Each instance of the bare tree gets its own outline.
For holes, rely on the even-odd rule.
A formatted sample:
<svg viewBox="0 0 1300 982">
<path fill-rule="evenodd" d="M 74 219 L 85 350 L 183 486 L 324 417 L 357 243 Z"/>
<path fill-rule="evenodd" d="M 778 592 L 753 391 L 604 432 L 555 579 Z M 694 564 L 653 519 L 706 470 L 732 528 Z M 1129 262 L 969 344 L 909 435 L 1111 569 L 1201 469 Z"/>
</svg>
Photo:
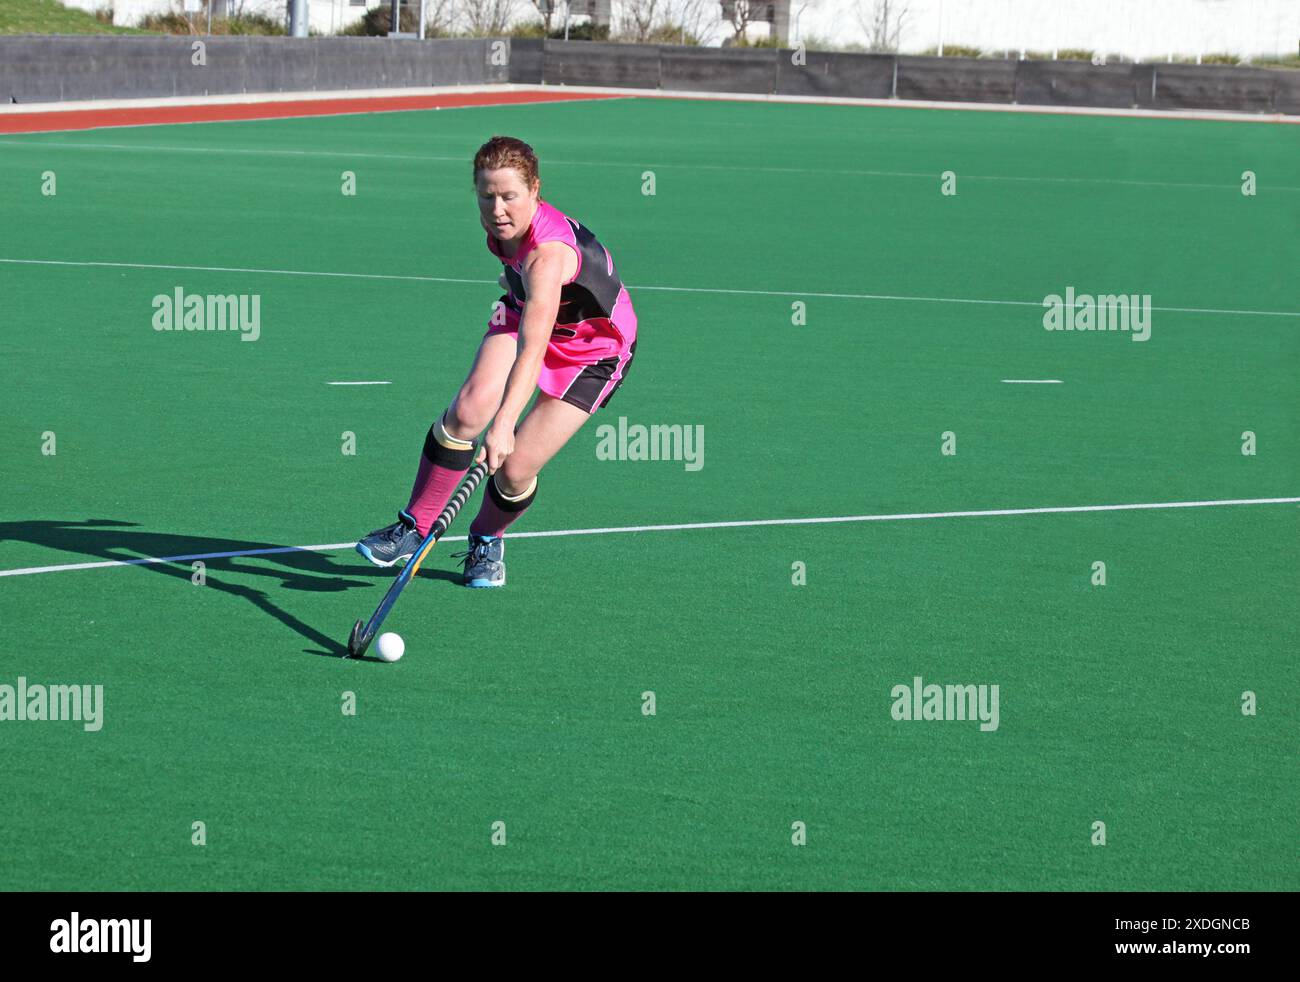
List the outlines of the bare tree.
<svg viewBox="0 0 1300 982">
<path fill-rule="evenodd" d="M 859 23 L 867 34 L 868 50 L 875 52 L 897 52 L 903 27 L 910 13 L 907 0 L 872 0 L 871 4 L 859 4 L 854 8 Z"/>
<path fill-rule="evenodd" d="M 719 8 L 713 0 L 681 0 L 680 11 L 681 24 L 686 32 L 701 39 L 711 36 L 721 21 Z"/>
<path fill-rule="evenodd" d="M 241 19 L 247 15 L 257 13 L 264 14 L 277 19 L 284 11 L 284 4 L 276 3 L 271 4 L 254 2 L 256 0 L 208 0 L 214 20 L 221 19 Z"/>
<path fill-rule="evenodd" d="M 750 23 L 760 11 L 760 3 L 749 0 L 721 0 L 722 16 L 729 24 L 734 32 L 732 40 L 743 40 L 747 29 Z"/>
<path fill-rule="evenodd" d="M 517 0 L 460 0 L 464 11 L 464 17 L 470 32 L 477 36 L 489 36 L 505 34 L 515 12 Z"/>
<path fill-rule="evenodd" d="M 618 9 L 619 34 L 638 43 L 644 43 L 662 22 L 663 6 L 662 0 L 624 0 Z"/>
<path fill-rule="evenodd" d="M 552 22 L 557 12 L 559 0 L 528 0 L 537 11 L 542 18 L 546 35 L 549 36 L 552 29 Z"/>
<path fill-rule="evenodd" d="M 452 34 L 455 28 L 454 20 L 456 12 L 456 0 L 425 0 L 425 15 L 426 35 Z"/>
<path fill-rule="evenodd" d="M 655 14 L 654 18 L 647 18 L 645 11 L 639 16 L 649 21 L 648 36 L 663 39 L 671 32 L 673 40 L 679 40 L 684 43 L 686 35 L 703 40 L 712 36 L 721 19 L 720 14 L 722 7 L 718 0 L 658 0 L 654 6 Z M 623 0 L 623 4 L 614 6 L 617 11 L 621 7 L 620 34 L 637 34 L 638 28 L 629 9 L 636 6 L 638 0 Z M 640 5 L 643 9 L 647 4 L 642 0 Z"/>
<path fill-rule="evenodd" d="M 283 15 L 287 17 L 285 4 L 275 0 L 271 2 L 267 0 L 208 0 L 214 20 L 227 18 L 237 20 L 249 15 L 260 14 L 276 19 Z"/>
</svg>

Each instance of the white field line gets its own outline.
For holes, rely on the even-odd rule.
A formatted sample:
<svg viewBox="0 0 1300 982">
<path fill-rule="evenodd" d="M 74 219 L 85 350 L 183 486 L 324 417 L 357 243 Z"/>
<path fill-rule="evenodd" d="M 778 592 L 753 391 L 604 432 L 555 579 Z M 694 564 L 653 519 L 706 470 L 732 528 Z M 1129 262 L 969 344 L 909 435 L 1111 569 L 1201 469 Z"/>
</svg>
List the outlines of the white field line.
<svg viewBox="0 0 1300 982">
<path fill-rule="evenodd" d="M 1062 384 L 1062 380 L 1052 379 L 1002 379 L 1001 382 L 1009 384 Z"/>
<path fill-rule="evenodd" d="M 325 384 L 340 386 L 358 386 L 381 385 L 390 385 L 391 381 L 330 381 Z"/>
<path fill-rule="evenodd" d="M 378 153 L 340 150 L 334 151 L 257 148 L 195 147 L 10 139 L 0 139 L 0 145 L 28 148 L 51 148 L 77 150 L 107 150 L 135 152 L 338 158 L 441 162 L 464 165 L 465 155 L 430 155 Z M 749 172 L 920 179 L 939 181 L 942 176 L 936 172 L 906 172 L 858 169 L 762 166 L 739 163 L 725 165 L 688 162 L 620 162 L 548 158 L 547 165 L 585 167 L 669 170 L 679 168 L 695 171 L 744 171 Z M 983 181 L 1032 182 L 1056 184 L 1084 184 L 1240 191 L 1241 183 L 1214 183 L 1152 181 L 1088 177 L 1021 176 L 961 174 L 965 180 Z M 1270 185 L 1268 191 L 1300 192 L 1300 187 Z"/>
<path fill-rule="evenodd" d="M 168 264 L 30 259 L 0 257 L 0 264 L 162 270 L 299 276 L 480 285 L 497 285 L 498 280 L 408 275 Z M 627 284 L 629 290 L 724 295 L 810 298 L 1014 306 L 1043 308 L 1043 301 L 1038 301 L 823 292 L 800 290 L 779 291 Z M 1169 312 L 1226 315 L 1300 317 L 1300 311 L 1275 311 L 1159 306 L 1152 305 L 1151 310 Z"/>
<path fill-rule="evenodd" d="M 916 513 L 901 513 L 832 517 L 795 518 L 612 527 L 510 533 L 512 539 L 712 529 L 917 520 L 969 517 L 995 517 L 1046 514 L 1064 514 L 1300 503 L 1300 497 L 1267 498 L 1046 507 Z M 0 577 L 92 569 L 304 552 L 325 552 L 351 549 L 355 542 L 338 543 L 184 555 L 168 557 L 107 561 L 0 570 Z M 439 541 L 463 541 L 466 536 L 454 536 Z"/>
</svg>

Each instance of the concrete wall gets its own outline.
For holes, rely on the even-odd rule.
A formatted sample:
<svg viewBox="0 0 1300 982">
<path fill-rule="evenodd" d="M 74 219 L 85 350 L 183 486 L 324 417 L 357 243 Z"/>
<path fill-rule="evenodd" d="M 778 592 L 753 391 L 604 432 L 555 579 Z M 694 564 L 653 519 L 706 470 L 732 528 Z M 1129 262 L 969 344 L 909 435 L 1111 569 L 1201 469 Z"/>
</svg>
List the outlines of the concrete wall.
<svg viewBox="0 0 1300 982">
<path fill-rule="evenodd" d="M 180 37 L 20 36 L 0 38 L 0 101 L 21 103 L 116 98 L 136 98 L 265 92 L 390 88 L 506 82 L 507 67 L 489 63 L 491 41 L 484 39 L 419 42 L 369 38 Z M 193 45 L 202 40 L 206 65 L 195 65 Z"/>
<path fill-rule="evenodd" d="M 193 37 L 0 37 L 0 100 L 20 103 L 90 99 L 504 83 L 617 86 L 638 89 L 907 99 L 1119 108 L 1204 109 L 1300 114 L 1300 71 L 1159 64 L 1095 66 L 1084 62 L 991 60 L 809 52 L 801 65 L 790 50 L 717 48 L 529 40 L 508 41 L 508 64 L 492 64 L 493 40 L 396 41 L 372 38 L 313 38 L 214 37 L 205 39 L 207 66 L 193 65 Z"/>
<path fill-rule="evenodd" d="M 510 81 L 518 83 L 613 85 L 652 89 L 725 92 L 1121 108 L 1210 109 L 1265 113 L 1297 113 L 1300 105 L 1300 71 L 1234 67 L 1152 64 L 1093 65 L 1088 62 L 1003 60 L 811 52 L 797 65 L 791 50 L 600 44 L 580 42 L 513 40 Z"/>
</svg>

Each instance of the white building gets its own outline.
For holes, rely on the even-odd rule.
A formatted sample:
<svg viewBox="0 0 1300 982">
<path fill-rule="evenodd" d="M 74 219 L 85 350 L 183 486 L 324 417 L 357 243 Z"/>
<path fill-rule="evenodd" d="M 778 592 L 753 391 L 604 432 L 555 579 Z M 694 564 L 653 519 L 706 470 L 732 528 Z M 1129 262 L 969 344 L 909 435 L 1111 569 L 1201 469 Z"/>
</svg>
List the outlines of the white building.
<svg viewBox="0 0 1300 982">
<path fill-rule="evenodd" d="M 337 34 L 345 27 L 359 20 L 368 6 L 379 6 L 378 0 L 339 0 L 309 0 L 309 23 L 312 30 L 322 34 Z M 114 11 L 113 24 L 121 26 L 136 26 L 144 15 L 180 9 L 185 0 L 60 0 L 64 5 L 92 12 L 109 5 Z M 223 10 L 259 13 L 287 23 L 287 2 L 278 0 L 214 0 L 213 15 L 220 16 Z M 200 27 L 205 23 L 208 0 L 187 0 L 196 11 L 193 16 Z"/>
<path fill-rule="evenodd" d="M 1127 60 L 1163 60 L 1171 54 L 1226 53 L 1244 57 L 1296 55 L 1300 31 L 1300 2 L 1296 0 L 906 0 L 900 5 L 907 8 L 900 40 L 901 51 L 922 51 L 944 43 L 969 45 L 987 51 L 999 50 L 1048 52 L 1070 48 L 1122 55 Z M 874 0 L 819 0 L 802 15 L 800 28 L 820 36 L 838 37 L 837 22 L 865 37 L 853 8 L 872 8 Z M 840 4 L 840 13 L 817 10 L 818 5 Z M 793 0 L 793 10 L 798 11 L 801 0 Z"/>
<path fill-rule="evenodd" d="M 1300 31 L 1300 0 L 888 0 L 893 10 L 902 13 L 898 47 L 905 54 L 958 43 L 987 51 L 1040 52 L 1075 48 L 1146 60 L 1163 60 L 1172 54 L 1228 53 L 1243 57 L 1296 55 Z M 866 24 L 880 0 L 791 0 L 790 38 L 815 37 L 845 43 L 867 43 Z M 361 17 L 367 0 L 309 0 L 310 28 L 321 34 L 333 34 Z M 683 8 L 694 10 L 710 43 L 719 44 L 732 30 L 720 18 L 721 4 L 709 0 L 664 0 L 661 8 L 667 21 L 680 22 Z M 145 13 L 170 9 L 182 0 L 64 0 L 68 5 L 91 11 L 110 3 L 114 6 L 116 24 L 133 26 Z M 224 0 L 230 8 L 261 12 L 278 19 L 286 17 L 287 0 Z M 515 24 L 539 19 L 530 0 L 515 0 Z M 623 0 L 613 0 L 614 20 L 618 22 Z M 766 26 L 757 24 L 751 36 L 764 34 Z M 369 0 L 372 7 L 384 0 Z"/>
</svg>

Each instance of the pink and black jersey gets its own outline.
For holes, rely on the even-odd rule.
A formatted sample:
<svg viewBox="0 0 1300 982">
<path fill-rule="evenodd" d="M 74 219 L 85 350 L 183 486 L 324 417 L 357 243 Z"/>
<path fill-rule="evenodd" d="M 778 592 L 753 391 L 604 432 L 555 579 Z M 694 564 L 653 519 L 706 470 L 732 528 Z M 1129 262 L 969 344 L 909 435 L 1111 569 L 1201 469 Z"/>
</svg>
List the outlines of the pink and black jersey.
<svg viewBox="0 0 1300 982">
<path fill-rule="evenodd" d="M 548 355 L 573 364 L 588 365 L 626 352 L 636 339 L 637 320 L 628 294 L 609 254 L 591 231 L 546 202 L 540 200 L 533 220 L 516 254 L 508 258 L 501 253 L 499 241 L 489 233 L 487 239 L 488 249 L 503 262 L 510 292 L 502 298 L 510 329 L 516 330 L 527 298 L 522 272 L 524 261 L 533 248 L 545 242 L 560 241 L 574 249 L 578 259 L 578 268 L 573 278 L 562 286 L 559 309 L 548 347 Z"/>
</svg>

